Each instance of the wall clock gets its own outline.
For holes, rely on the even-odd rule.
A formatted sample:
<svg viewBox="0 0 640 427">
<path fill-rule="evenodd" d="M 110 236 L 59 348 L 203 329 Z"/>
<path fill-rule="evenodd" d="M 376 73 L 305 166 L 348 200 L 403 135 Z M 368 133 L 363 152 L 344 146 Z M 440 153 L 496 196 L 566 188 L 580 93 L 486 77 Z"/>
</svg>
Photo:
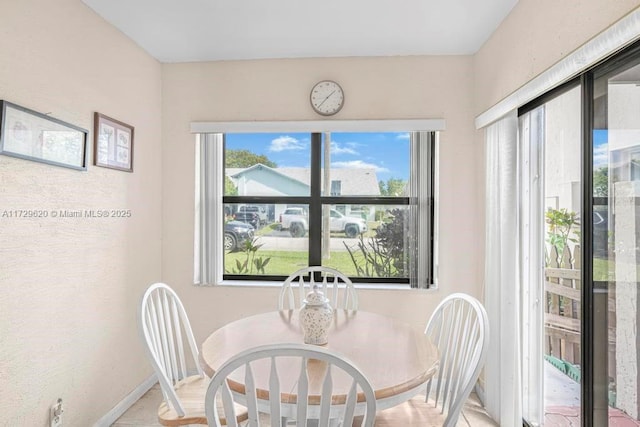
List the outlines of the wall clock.
<svg viewBox="0 0 640 427">
<path fill-rule="evenodd" d="M 312 108 L 319 114 L 326 116 L 333 115 L 340 111 L 344 103 L 344 92 L 338 83 L 330 80 L 323 80 L 314 85 L 310 95 L 310 100 Z"/>
</svg>

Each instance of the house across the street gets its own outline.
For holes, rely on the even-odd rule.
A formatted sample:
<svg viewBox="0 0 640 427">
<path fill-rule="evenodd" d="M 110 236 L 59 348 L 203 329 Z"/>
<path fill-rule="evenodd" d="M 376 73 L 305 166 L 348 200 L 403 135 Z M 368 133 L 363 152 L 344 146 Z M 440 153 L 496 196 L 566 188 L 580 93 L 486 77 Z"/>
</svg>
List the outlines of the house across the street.
<svg viewBox="0 0 640 427">
<path fill-rule="evenodd" d="M 292 167 L 272 168 L 262 164 L 257 164 L 247 168 L 226 168 L 226 174 L 237 187 L 239 196 L 256 195 L 254 196 L 305 196 L 309 194 L 310 188 L 310 168 Z M 334 168 L 330 170 L 331 178 L 329 196 L 380 196 L 380 190 L 375 169 L 371 168 Z M 286 203 L 275 205 L 266 205 L 269 220 L 273 220 L 288 207 Z M 355 213 L 360 214 L 359 206 L 345 205 L 344 215 Z M 367 219 L 374 219 L 375 209 L 369 209 Z"/>
</svg>

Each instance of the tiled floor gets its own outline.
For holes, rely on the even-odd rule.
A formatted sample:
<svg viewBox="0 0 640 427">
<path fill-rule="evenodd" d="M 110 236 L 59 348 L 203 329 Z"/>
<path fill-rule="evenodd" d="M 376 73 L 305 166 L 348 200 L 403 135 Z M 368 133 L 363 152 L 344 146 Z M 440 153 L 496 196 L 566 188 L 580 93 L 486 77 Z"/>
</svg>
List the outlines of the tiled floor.
<svg viewBox="0 0 640 427">
<path fill-rule="evenodd" d="M 161 425 L 157 420 L 157 413 L 158 407 L 162 399 L 162 394 L 159 385 L 157 383 L 130 408 L 111 426 L 114 427 L 135 426 L 140 427 L 156 427 Z"/>
<path fill-rule="evenodd" d="M 157 420 L 157 412 L 158 406 L 162 399 L 162 395 L 158 383 L 149 390 L 149 391 L 112 425 L 112 427 L 128 427 L 132 426 L 141 427 L 155 427 L 160 426 Z M 493 427 L 497 425 L 486 413 L 480 404 L 476 396 L 472 395 L 465 406 L 457 427 Z M 406 427 L 412 426 L 402 426 Z"/>
<path fill-rule="evenodd" d="M 579 413 L 580 409 L 580 386 L 545 362 L 545 427 L 572 427 L 580 425 Z M 158 406 L 162 398 L 159 387 L 157 384 L 148 392 L 114 423 L 111 427 L 155 427 L 159 426 L 156 415 Z M 472 394 L 467 403 L 457 427 L 492 427 L 497 425 L 486 413 L 480 404 L 476 396 Z M 609 409 L 609 427 L 640 427 L 640 422 L 632 419 L 617 409 Z"/>
</svg>

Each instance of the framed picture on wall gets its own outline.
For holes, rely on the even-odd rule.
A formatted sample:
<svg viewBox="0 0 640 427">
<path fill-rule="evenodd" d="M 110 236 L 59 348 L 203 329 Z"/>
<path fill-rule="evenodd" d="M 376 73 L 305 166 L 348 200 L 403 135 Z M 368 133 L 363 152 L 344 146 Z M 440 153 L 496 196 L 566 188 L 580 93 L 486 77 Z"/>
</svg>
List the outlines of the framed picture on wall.
<svg viewBox="0 0 640 427">
<path fill-rule="evenodd" d="M 79 170 L 86 170 L 88 161 L 87 136 L 89 131 L 27 108 L 2 100 L 0 104 L 0 154 Z"/>
<path fill-rule="evenodd" d="M 96 112 L 94 116 L 94 165 L 109 168 L 130 172 L 133 172 L 133 157 L 134 127 L 120 121 Z"/>
</svg>

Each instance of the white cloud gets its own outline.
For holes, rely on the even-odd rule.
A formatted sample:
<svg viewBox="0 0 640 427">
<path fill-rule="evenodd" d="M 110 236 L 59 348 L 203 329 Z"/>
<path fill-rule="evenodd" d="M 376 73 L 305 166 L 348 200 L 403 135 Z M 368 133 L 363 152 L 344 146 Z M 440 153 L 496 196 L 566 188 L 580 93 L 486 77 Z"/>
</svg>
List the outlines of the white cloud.
<svg viewBox="0 0 640 427">
<path fill-rule="evenodd" d="M 381 167 L 377 165 L 370 163 L 363 162 L 362 160 L 352 160 L 354 161 L 336 162 L 332 163 L 331 167 L 338 168 L 348 168 L 355 169 L 359 168 L 364 169 L 374 169 L 378 172 L 389 172 L 388 168 Z"/>
<path fill-rule="evenodd" d="M 281 136 L 271 141 L 271 144 L 268 151 L 275 152 L 279 152 L 289 150 L 301 150 L 306 148 L 305 144 L 297 139 L 289 136 Z"/>
<path fill-rule="evenodd" d="M 332 140 L 331 145 L 331 153 L 334 154 L 338 155 L 343 154 L 347 154 L 358 155 L 359 153 L 355 150 L 352 148 L 342 146 L 338 143 Z M 345 145 L 349 145 L 351 144 L 347 144 Z"/>
<path fill-rule="evenodd" d="M 407 133 L 402 133 L 397 135 L 396 138 L 397 139 L 410 139 L 410 135 L 407 131 Z"/>
<path fill-rule="evenodd" d="M 594 147 L 593 160 L 594 158 L 594 168 L 598 168 L 603 166 L 607 166 L 609 159 L 608 144 L 604 143 Z"/>
</svg>

